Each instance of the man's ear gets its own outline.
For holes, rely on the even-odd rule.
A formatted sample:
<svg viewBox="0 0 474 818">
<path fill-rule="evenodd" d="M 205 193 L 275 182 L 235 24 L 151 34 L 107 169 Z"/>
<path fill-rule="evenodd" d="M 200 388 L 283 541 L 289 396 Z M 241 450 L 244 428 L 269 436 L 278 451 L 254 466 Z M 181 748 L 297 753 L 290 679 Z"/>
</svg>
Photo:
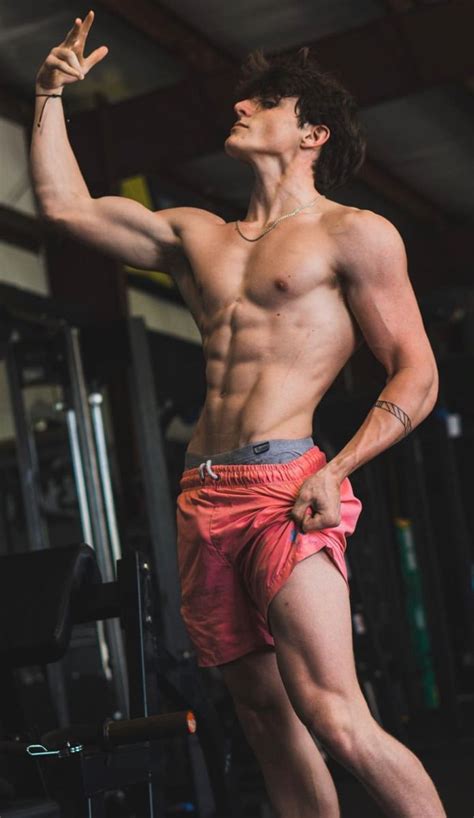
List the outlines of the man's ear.
<svg viewBox="0 0 474 818">
<path fill-rule="evenodd" d="M 330 138 L 330 129 L 324 124 L 313 125 L 307 124 L 304 128 L 303 134 L 301 140 L 301 148 L 311 148 L 320 147 Z"/>
</svg>

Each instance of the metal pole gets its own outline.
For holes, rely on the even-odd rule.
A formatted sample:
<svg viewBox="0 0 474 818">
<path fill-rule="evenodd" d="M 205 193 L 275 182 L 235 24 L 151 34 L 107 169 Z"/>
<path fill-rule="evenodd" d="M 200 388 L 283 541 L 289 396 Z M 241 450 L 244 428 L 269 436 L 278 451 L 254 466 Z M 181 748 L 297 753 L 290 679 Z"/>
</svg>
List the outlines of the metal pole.
<svg viewBox="0 0 474 818">
<path fill-rule="evenodd" d="M 91 522 L 89 510 L 87 502 L 87 497 L 83 467 L 80 453 L 77 428 L 76 416 L 74 410 L 69 409 L 65 412 L 68 431 L 71 454 L 81 521 L 82 532 L 85 543 L 92 546 L 93 538 Z"/>
<path fill-rule="evenodd" d="M 76 417 L 78 438 L 92 529 L 92 547 L 96 550 L 98 564 L 104 581 L 110 582 L 115 580 L 115 572 L 110 553 L 105 512 L 96 454 L 95 446 L 79 343 L 79 333 L 76 328 L 64 327 L 72 405 Z M 107 619 L 104 624 L 112 663 L 113 682 L 119 711 L 124 717 L 128 717 L 128 681 L 126 659 L 119 619 Z"/>
<path fill-rule="evenodd" d="M 75 482 L 81 521 L 82 533 L 84 541 L 92 547 L 94 541 L 89 510 L 85 483 L 83 466 L 80 452 L 77 429 L 76 416 L 74 410 L 70 409 L 66 411 L 66 419 L 69 437 Z M 96 630 L 102 669 L 107 680 L 111 681 L 113 677 L 110 667 L 110 656 L 106 639 L 104 623 L 100 621 L 96 623 Z M 58 409 L 62 407 L 58 404 Z"/>
<path fill-rule="evenodd" d="M 109 537 L 112 555 L 115 563 L 121 558 L 122 554 L 111 481 L 108 455 L 104 427 L 102 411 L 103 396 L 99 393 L 92 393 L 89 398 L 98 462 L 99 471 L 101 480 Z"/>
</svg>

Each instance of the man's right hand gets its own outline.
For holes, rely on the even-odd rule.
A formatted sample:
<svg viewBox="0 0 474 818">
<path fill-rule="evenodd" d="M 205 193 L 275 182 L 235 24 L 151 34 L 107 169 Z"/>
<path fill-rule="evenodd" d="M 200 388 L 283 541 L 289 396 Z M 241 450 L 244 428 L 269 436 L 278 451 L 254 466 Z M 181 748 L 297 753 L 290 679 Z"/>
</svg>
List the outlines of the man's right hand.
<svg viewBox="0 0 474 818">
<path fill-rule="evenodd" d="M 108 52 L 107 46 L 102 46 L 93 51 L 86 59 L 84 55 L 84 50 L 88 34 L 94 19 L 94 13 L 91 9 L 83 20 L 76 18 L 73 26 L 62 43 L 58 46 L 53 48 L 36 75 L 36 90 L 51 92 L 62 91 L 64 86 L 84 78 L 87 73 L 99 62 L 104 59 Z"/>
</svg>

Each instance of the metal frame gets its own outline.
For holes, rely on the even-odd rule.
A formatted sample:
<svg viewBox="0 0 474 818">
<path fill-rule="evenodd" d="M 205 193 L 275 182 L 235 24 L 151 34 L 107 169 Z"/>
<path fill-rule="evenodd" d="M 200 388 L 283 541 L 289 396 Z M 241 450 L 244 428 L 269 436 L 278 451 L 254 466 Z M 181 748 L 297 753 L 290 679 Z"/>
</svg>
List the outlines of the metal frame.
<svg viewBox="0 0 474 818">
<path fill-rule="evenodd" d="M 159 421 L 160 413 L 157 401 L 154 376 L 145 324 L 141 318 L 131 318 L 128 323 L 131 357 L 130 385 L 137 437 L 140 452 L 151 539 L 154 568 L 161 599 L 161 615 L 164 631 L 164 641 L 169 651 L 176 656 L 187 655 L 192 648 L 180 614 L 180 586 L 176 547 L 176 523 L 175 512 L 172 506 L 162 435 Z"/>
</svg>

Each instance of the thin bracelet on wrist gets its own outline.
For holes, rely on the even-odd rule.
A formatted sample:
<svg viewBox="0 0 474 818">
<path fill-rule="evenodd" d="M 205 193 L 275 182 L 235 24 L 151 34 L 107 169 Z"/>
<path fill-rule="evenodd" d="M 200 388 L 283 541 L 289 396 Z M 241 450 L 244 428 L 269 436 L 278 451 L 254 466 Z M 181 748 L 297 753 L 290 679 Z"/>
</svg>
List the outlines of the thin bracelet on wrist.
<svg viewBox="0 0 474 818">
<path fill-rule="evenodd" d="M 37 127 L 40 127 L 43 114 L 44 110 L 49 98 L 53 97 L 54 98 L 61 98 L 63 94 L 58 94 L 50 93 L 52 94 L 44 93 L 37 93 L 36 92 L 35 97 L 46 97 L 45 101 L 41 110 L 39 118 L 37 125 Z"/>
</svg>

